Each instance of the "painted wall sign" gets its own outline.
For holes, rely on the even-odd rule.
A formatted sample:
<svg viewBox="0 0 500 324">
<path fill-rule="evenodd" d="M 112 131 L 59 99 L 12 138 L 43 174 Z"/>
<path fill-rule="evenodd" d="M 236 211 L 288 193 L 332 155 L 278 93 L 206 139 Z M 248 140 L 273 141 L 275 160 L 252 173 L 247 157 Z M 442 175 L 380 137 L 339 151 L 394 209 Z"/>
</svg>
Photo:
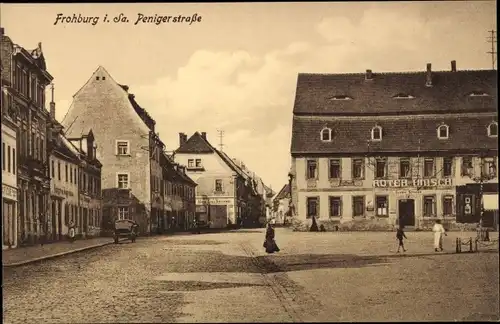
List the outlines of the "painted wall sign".
<svg viewBox="0 0 500 324">
<path fill-rule="evenodd" d="M 71 197 L 74 196 L 73 192 L 72 192 L 68 190 L 56 187 L 54 187 L 54 192 L 59 195 L 66 196 L 66 197 L 71 196 Z"/>
<path fill-rule="evenodd" d="M 234 201 L 234 199 L 229 199 L 215 198 L 211 198 L 209 199 L 196 199 L 196 204 L 199 205 L 204 205 L 208 204 L 215 205 L 228 205 L 233 203 Z"/>
<path fill-rule="evenodd" d="M 3 184 L 2 187 L 2 198 L 5 198 L 18 201 L 17 200 L 17 188 L 7 185 Z"/>
<path fill-rule="evenodd" d="M 378 188 L 390 188 L 395 187 L 393 188 L 416 187 L 433 187 L 448 186 L 452 186 L 452 179 L 448 178 L 442 179 L 433 178 L 429 179 L 406 179 L 384 180 L 373 180 L 373 187 Z"/>
</svg>

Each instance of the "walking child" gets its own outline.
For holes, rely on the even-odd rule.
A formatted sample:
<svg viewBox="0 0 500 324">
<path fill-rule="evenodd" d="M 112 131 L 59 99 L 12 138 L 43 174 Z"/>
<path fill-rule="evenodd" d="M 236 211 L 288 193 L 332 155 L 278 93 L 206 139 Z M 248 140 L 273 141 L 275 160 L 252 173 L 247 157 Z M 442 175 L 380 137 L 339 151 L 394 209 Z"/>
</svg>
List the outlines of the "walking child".
<svg viewBox="0 0 500 324">
<path fill-rule="evenodd" d="M 398 254 L 400 251 L 401 246 L 403 250 L 403 252 L 406 252 L 404 245 L 403 239 L 407 239 L 407 238 L 403 230 L 404 226 L 402 224 L 397 230 L 396 237 L 399 242 L 397 252 Z"/>
</svg>

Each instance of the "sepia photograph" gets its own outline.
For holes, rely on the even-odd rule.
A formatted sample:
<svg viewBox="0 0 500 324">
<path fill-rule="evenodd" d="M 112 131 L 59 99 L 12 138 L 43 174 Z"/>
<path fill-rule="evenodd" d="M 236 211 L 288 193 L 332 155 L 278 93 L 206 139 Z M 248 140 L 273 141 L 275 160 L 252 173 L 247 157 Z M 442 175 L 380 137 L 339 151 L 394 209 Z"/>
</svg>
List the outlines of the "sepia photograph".
<svg viewBox="0 0 500 324">
<path fill-rule="evenodd" d="M 391 1 L 123 3 L 0 3 L 0 32 L 2 176 L 2 290 L 4 323 L 224 323 L 315 322 L 500 322 L 497 37 L 497 1 Z"/>
</svg>

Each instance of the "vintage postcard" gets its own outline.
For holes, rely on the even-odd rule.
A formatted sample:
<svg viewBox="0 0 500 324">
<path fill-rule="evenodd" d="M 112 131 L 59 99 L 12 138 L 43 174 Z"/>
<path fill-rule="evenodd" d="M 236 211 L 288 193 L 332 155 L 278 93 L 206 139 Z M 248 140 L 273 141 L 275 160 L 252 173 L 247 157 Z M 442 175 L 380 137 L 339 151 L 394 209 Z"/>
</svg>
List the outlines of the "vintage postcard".
<svg viewBox="0 0 500 324">
<path fill-rule="evenodd" d="M 4 323 L 143 323 L 499 321 L 498 115 L 496 1 L 439 1 L 345 2 L 81 3 L 0 3 L 1 43 L 2 218 L 3 318 Z"/>
</svg>

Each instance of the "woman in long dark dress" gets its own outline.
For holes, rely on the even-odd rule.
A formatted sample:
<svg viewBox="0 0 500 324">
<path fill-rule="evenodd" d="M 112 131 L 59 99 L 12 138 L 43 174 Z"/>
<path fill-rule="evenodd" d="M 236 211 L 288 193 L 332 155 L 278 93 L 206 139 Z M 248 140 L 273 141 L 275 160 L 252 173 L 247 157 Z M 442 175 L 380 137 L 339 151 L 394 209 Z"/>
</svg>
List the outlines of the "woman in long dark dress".
<svg viewBox="0 0 500 324">
<path fill-rule="evenodd" d="M 275 241 L 275 231 L 271 223 L 268 223 L 268 226 L 266 230 L 266 235 L 264 245 L 265 248 L 267 253 L 270 253 L 279 252 L 280 250 L 277 245 Z"/>
</svg>

